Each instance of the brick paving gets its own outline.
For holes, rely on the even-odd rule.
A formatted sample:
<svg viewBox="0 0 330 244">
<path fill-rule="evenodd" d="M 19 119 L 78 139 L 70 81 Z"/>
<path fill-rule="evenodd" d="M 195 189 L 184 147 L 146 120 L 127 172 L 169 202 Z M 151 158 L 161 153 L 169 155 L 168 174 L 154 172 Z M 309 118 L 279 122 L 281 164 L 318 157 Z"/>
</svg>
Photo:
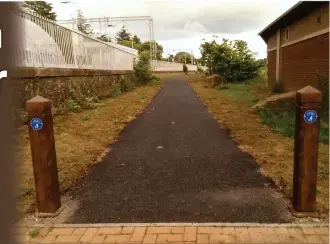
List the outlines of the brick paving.
<svg viewBox="0 0 330 244">
<path fill-rule="evenodd" d="M 261 225 L 257 227 L 252 225 L 232 226 L 228 225 L 214 227 L 201 225 L 187 226 L 127 226 L 123 226 L 101 227 L 95 227 L 92 225 L 83 228 L 79 227 L 45 227 L 41 228 L 33 227 L 19 227 L 14 230 L 15 237 L 22 243 L 52 243 L 54 244 L 97 243 L 101 244 L 106 243 L 116 243 L 123 244 L 127 243 L 144 244 L 172 243 L 199 244 L 222 243 L 229 243 L 236 244 L 240 243 L 251 244 L 263 243 L 282 244 L 324 243 L 329 243 L 329 230 L 328 226 L 319 226 L 319 227 L 304 225 L 291 225 L 293 226 L 277 225 L 274 227 L 265 226 Z M 40 233 L 32 238 L 29 233 L 36 232 L 36 228 Z"/>
</svg>

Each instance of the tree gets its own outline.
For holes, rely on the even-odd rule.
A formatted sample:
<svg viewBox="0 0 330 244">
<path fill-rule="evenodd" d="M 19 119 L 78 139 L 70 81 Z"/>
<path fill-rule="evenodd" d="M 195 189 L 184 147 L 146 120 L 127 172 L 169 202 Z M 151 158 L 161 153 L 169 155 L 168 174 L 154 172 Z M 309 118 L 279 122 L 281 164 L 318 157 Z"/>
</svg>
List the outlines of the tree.
<svg viewBox="0 0 330 244">
<path fill-rule="evenodd" d="M 24 1 L 23 7 L 25 7 L 38 14 L 45 18 L 55 21 L 57 16 L 55 12 L 53 12 L 53 7 L 51 3 L 48 3 L 44 1 Z"/>
<path fill-rule="evenodd" d="M 149 53 L 148 51 L 144 51 L 139 54 L 139 60 L 135 66 L 134 67 L 135 75 L 137 79 L 136 82 L 138 84 L 146 84 L 152 81 L 153 79 L 151 67 L 149 57 Z"/>
<path fill-rule="evenodd" d="M 132 41 L 128 40 L 123 40 L 118 43 L 118 44 L 132 48 L 132 43 L 133 45 Z"/>
<path fill-rule="evenodd" d="M 150 52 L 150 41 L 146 41 L 141 44 L 141 49 L 140 47 L 139 52 L 147 51 Z M 163 52 L 163 47 L 159 44 L 156 42 L 157 51 L 156 58 L 157 56 L 157 60 L 161 60 Z"/>
<path fill-rule="evenodd" d="M 119 45 L 120 43 L 121 42 L 125 40 L 128 41 L 131 41 L 131 35 L 127 30 L 125 26 L 123 25 L 121 29 L 116 35 L 116 41 Z"/>
<path fill-rule="evenodd" d="M 267 65 L 267 59 L 265 58 L 263 59 L 259 59 L 256 61 L 258 65 L 258 66 L 262 67 L 266 67 Z"/>
<path fill-rule="evenodd" d="M 206 42 L 202 44 L 200 48 L 202 56 L 201 58 L 202 64 L 206 65 L 211 73 L 217 73 L 225 77 L 229 81 L 243 81 L 257 75 L 260 65 L 255 58 L 255 54 L 249 49 L 247 44 L 245 41 L 239 40 L 231 41 L 227 39 L 223 39 L 223 43 L 219 44 L 214 41 L 210 42 Z"/>
<path fill-rule="evenodd" d="M 192 59 L 191 61 L 191 54 L 186 52 L 178 52 L 175 56 L 174 58 L 176 62 L 181 63 L 185 63 L 185 59 L 186 61 L 186 63 L 191 63 Z"/>
<path fill-rule="evenodd" d="M 134 35 L 132 39 L 133 43 L 136 44 L 141 44 L 141 42 L 140 38 L 135 35 Z"/>
<path fill-rule="evenodd" d="M 86 23 L 86 20 L 81 10 L 79 9 L 77 12 L 77 27 L 79 31 L 87 35 L 91 36 L 93 35 L 93 31 L 90 24 Z"/>
<path fill-rule="evenodd" d="M 108 37 L 104 34 L 96 38 L 104 42 L 111 42 L 111 38 Z"/>
<path fill-rule="evenodd" d="M 132 48 L 138 50 L 139 54 L 143 52 L 147 52 L 150 53 L 150 41 L 146 41 L 142 43 L 141 42 L 140 38 L 136 35 L 134 35 L 131 39 L 131 34 L 126 30 L 125 26 L 123 26 L 116 36 L 116 40 L 118 44 Z M 163 47 L 159 44 L 156 41 L 157 51 L 157 55 L 156 53 L 157 59 L 158 60 L 162 60 L 163 51 Z"/>
</svg>

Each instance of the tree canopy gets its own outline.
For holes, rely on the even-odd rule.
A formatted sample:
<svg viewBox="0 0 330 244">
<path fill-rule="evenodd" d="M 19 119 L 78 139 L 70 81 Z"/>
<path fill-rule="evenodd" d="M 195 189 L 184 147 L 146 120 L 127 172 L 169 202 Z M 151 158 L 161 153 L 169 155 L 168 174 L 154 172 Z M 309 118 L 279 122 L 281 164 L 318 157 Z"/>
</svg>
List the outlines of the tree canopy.
<svg viewBox="0 0 330 244">
<path fill-rule="evenodd" d="M 146 41 L 142 43 L 140 39 L 136 34 L 132 38 L 132 34 L 128 32 L 128 31 L 125 26 L 122 26 L 121 30 L 116 34 L 116 40 L 118 44 L 132 48 L 138 50 L 139 54 L 143 52 L 150 52 L 150 41 Z M 162 59 L 163 51 L 163 47 L 159 44 L 156 41 L 157 51 L 157 59 L 160 60 Z"/>
<path fill-rule="evenodd" d="M 150 47 L 151 43 L 150 41 L 146 41 L 142 43 L 140 49 L 138 49 L 140 53 L 141 52 L 146 51 L 150 52 Z M 161 60 L 163 53 L 163 49 L 162 45 L 161 45 L 156 42 L 157 52 L 156 57 L 157 55 L 157 60 Z"/>
<path fill-rule="evenodd" d="M 93 31 L 90 24 L 86 23 L 86 20 L 83 14 L 82 10 L 79 9 L 77 12 L 77 27 L 79 31 L 87 35 L 91 36 L 93 35 Z"/>
<path fill-rule="evenodd" d="M 183 52 L 178 52 L 174 57 L 175 62 L 181 63 L 185 63 L 185 59 L 186 59 L 186 63 L 189 64 L 190 64 L 192 60 L 191 59 L 191 53 L 185 52 L 181 51 Z"/>
<path fill-rule="evenodd" d="M 38 14 L 45 18 L 55 21 L 57 16 L 55 12 L 53 12 L 53 7 L 51 3 L 48 3 L 44 1 L 24 1 L 23 6 Z"/>
<path fill-rule="evenodd" d="M 117 33 L 116 37 L 116 41 L 119 45 L 122 41 L 131 41 L 131 35 L 126 28 L 125 25 L 123 25 L 120 31 Z"/>
<path fill-rule="evenodd" d="M 134 35 L 132 39 L 133 43 L 136 44 L 141 44 L 141 42 L 140 38 L 135 35 Z"/>
<path fill-rule="evenodd" d="M 242 40 L 238 40 L 232 41 L 227 39 L 223 39 L 221 44 L 219 44 L 213 40 L 212 42 L 206 42 L 202 44 L 200 48 L 202 56 L 201 59 L 201 64 L 206 65 L 209 69 L 211 73 L 217 73 L 227 78 L 228 81 L 242 81 L 252 77 L 256 75 L 258 71 L 261 66 L 261 63 L 256 61 L 255 54 L 248 47 L 248 43 Z"/>
</svg>

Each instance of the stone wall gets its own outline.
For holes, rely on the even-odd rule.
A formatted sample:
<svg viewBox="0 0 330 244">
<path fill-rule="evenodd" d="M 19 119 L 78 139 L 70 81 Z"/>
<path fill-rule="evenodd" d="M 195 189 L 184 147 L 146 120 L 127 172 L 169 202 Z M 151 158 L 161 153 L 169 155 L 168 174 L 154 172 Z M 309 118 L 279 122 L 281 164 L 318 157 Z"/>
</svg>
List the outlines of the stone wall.
<svg viewBox="0 0 330 244">
<path fill-rule="evenodd" d="M 103 99 L 118 95 L 123 92 L 131 90 L 136 86 L 134 71 L 121 71 L 78 69 L 50 68 L 20 68 L 16 70 L 14 79 L 15 87 L 13 96 L 17 109 L 12 113 L 16 124 L 20 125 L 26 121 L 25 102 L 37 95 L 44 97 L 52 101 L 53 109 L 54 114 L 58 114 L 65 113 L 69 111 L 77 111 L 81 109 L 92 108 L 98 105 L 99 101 Z M 172 72 L 166 71 L 154 72 L 155 73 L 176 73 L 183 76 L 185 73 L 176 71 Z"/>
<path fill-rule="evenodd" d="M 135 76 L 133 71 L 84 70 L 52 68 L 20 68 L 15 75 L 14 83 L 15 81 L 14 97 L 17 109 L 16 109 L 14 117 L 16 123 L 21 124 L 24 120 L 26 116 L 25 111 L 25 102 L 37 95 L 39 95 L 51 100 L 54 108 L 54 113 L 63 113 L 72 110 L 78 110 L 82 108 L 86 108 L 93 107 L 99 100 L 117 95 L 121 92 L 123 84 L 132 89 L 134 88 Z"/>
</svg>

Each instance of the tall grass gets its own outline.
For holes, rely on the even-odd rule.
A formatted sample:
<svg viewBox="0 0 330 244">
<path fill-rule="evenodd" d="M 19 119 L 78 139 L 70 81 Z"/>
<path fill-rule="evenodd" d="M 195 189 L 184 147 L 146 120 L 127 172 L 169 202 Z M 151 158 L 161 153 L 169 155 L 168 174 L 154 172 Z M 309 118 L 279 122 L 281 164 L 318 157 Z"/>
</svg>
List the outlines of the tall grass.
<svg viewBox="0 0 330 244">
<path fill-rule="evenodd" d="M 266 125 L 268 126 L 274 131 L 281 134 L 282 135 L 292 138 L 294 138 L 295 134 L 295 108 L 289 108 L 286 110 L 282 110 L 284 109 L 279 110 L 267 108 L 264 108 L 259 111 L 259 114 L 261 118 L 261 122 Z M 329 144 L 329 129 L 327 125 L 322 123 L 321 124 L 320 133 L 319 137 L 319 141 L 326 144 Z"/>
</svg>

